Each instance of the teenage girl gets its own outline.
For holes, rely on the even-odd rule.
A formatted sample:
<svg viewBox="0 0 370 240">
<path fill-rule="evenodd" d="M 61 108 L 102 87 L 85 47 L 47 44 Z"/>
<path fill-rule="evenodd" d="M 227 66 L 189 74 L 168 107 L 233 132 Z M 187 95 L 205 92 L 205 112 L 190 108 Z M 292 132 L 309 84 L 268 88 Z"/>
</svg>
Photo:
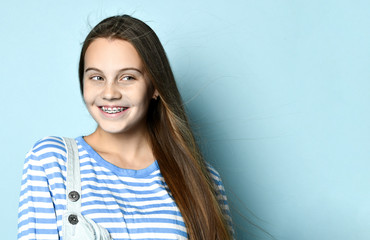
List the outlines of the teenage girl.
<svg viewBox="0 0 370 240">
<path fill-rule="evenodd" d="M 98 125 L 92 134 L 71 139 L 59 137 L 47 137 L 38 141 L 26 156 L 23 175 L 19 208 L 18 231 L 18 239 L 78 239 L 171 239 L 224 240 L 233 238 L 233 230 L 225 193 L 219 175 L 203 158 L 192 133 L 174 77 L 164 50 L 158 38 L 152 29 L 140 20 L 126 15 L 107 18 L 94 27 L 85 39 L 80 56 L 79 69 L 80 90 L 87 109 Z"/>
</svg>

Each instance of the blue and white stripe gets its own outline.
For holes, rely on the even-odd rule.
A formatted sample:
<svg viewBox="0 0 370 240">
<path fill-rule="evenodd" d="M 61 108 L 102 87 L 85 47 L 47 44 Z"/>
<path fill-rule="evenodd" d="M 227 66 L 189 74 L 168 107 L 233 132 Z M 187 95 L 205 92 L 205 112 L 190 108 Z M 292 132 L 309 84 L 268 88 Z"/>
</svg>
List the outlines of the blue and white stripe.
<svg viewBox="0 0 370 240">
<path fill-rule="evenodd" d="M 132 170 L 120 168 L 104 160 L 86 143 L 82 137 L 77 137 L 80 161 L 82 197 L 81 206 L 81 213 L 109 231 L 113 239 L 117 240 L 132 239 L 187 239 L 187 233 L 183 218 L 176 204 L 170 195 L 159 169 L 157 162 L 142 170 Z M 47 137 L 37 142 L 27 155 L 25 160 L 20 197 L 18 219 L 18 240 L 25 240 L 36 239 L 41 240 L 62 239 L 62 216 L 66 209 L 66 150 L 62 138 L 58 137 Z M 208 166 L 219 194 L 218 198 L 231 224 L 229 208 L 227 204 L 226 194 L 219 175 L 213 168 Z"/>
</svg>

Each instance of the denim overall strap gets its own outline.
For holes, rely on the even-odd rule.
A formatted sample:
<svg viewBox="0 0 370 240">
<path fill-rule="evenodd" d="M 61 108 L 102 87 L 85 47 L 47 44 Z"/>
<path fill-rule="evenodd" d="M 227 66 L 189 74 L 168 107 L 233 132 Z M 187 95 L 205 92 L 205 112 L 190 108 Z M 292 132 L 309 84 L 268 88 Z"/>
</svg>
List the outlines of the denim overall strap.
<svg viewBox="0 0 370 240">
<path fill-rule="evenodd" d="M 80 212 L 81 203 L 80 199 L 81 193 L 81 188 L 80 167 L 80 163 L 79 158 L 78 147 L 74 139 L 70 138 L 64 138 L 66 143 L 68 156 L 67 163 L 67 172 L 66 189 L 67 211 L 73 212 Z"/>
<path fill-rule="evenodd" d="M 78 222 L 81 221 L 80 206 L 81 208 L 81 189 L 80 166 L 79 155 L 78 151 L 78 147 L 75 140 L 71 138 L 67 138 L 63 137 L 63 141 L 65 142 L 67 153 L 67 162 L 66 167 L 67 171 L 66 184 L 66 211 L 63 217 L 63 240 L 74 239 L 76 232 L 76 227 Z"/>
</svg>

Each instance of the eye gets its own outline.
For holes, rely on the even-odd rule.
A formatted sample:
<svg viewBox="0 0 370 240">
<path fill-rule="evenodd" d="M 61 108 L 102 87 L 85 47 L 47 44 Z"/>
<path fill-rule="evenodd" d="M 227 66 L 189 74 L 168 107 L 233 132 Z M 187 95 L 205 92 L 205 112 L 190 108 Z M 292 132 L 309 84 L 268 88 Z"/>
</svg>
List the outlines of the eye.
<svg viewBox="0 0 370 240">
<path fill-rule="evenodd" d="M 94 80 L 100 81 L 104 79 L 100 76 L 92 76 L 91 79 Z"/>
<path fill-rule="evenodd" d="M 102 81 L 104 79 L 100 76 L 91 76 L 90 79 L 100 81 Z"/>
<path fill-rule="evenodd" d="M 135 80 L 136 79 L 132 76 L 128 75 L 124 76 L 121 78 L 121 79 L 125 81 Z"/>
</svg>

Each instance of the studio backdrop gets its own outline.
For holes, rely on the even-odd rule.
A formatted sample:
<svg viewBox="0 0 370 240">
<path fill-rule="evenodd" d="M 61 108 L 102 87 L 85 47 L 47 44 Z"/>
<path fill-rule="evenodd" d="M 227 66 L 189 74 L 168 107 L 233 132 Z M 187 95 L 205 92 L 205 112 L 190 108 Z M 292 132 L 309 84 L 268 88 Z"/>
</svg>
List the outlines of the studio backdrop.
<svg viewBox="0 0 370 240">
<path fill-rule="evenodd" d="M 207 0 L 172 1 L 168 0 L 148 1 L 141 0 L 77 1 L 16 0 L 0 2 L 0 43 L 1 105 L 0 173 L 1 239 L 16 239 L 18 202 L 24 156 L 36 141 L 46 136 L 60 136 L 73 137 L 90 134 L 97 126 L 85 108 L 79 90 L 77 69 L 81 44 L 91 27 L 110 15 L 129 14 L 146 22 L 156 31 L 166 50 L 193 127 L 206 158 L 221 174 L 231 207 L 237 239 L 321 240 L 365 240 L 370 238 L 370 1 L 335 1 L 241 0 L 223 1 Z"/>
</svg>

